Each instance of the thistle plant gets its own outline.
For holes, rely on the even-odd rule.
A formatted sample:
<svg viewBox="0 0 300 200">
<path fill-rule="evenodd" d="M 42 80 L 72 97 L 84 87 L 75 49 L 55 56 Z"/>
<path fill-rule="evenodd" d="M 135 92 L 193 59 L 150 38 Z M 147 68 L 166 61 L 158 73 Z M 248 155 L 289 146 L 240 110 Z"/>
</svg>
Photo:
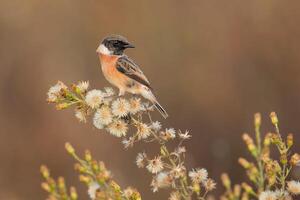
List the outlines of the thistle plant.
<svg viewBox="0 0 300 200">
<path fill-rule="evenodd" d="M 75 111 L 75 117 L 81 122 L 87 122 L 89 118 L 92 118 L 93 124 L 96 128 L 106 131 L 112 135 L 121 138 L 123 146 L 127 149 L 133 147 L 136 143 L 141 142 L 148 143 L 153 142 L 159 144 L 159 148 L 156 155 L 149 156 L 146 152 L 137 153 L 136 164 L 138 168 L 145 168 L 148 172 L 152 174 L 152 179 L 150 184 L 153 192 L 166 188 L 171 189 L 169 200 L 189 200 L 193 198 L 203 200 L 209 192 L 215 189 L 216 184 L 208 175 L 207 169 L 199 168 L 188 170 L 185 164 L 186 147 L 182 144 L 191 137 L 188 131 L 175 130 L 174 128 L 163 128 L 160 122 L 152 120 L 151 114 L 153 110 L 153 106 L 137 97 L 128 97 L 128 98 L 116 96 L 113 89 L 109 88 L 89 90 L 89 82 L 80 82 L 69 87 L 60 81 L 49 89 L 47 102 L 56 104 L 56 109 L 61 110 L 73 107 Z M 85 182 L 90 188 L 96 188 L 101 191 L 99 196 L 95 195 L 90 195 L 91 199 L 140 199 L 138 192 L 134 190 L 130 192 L 122 191 L 117 184 L 112 184 L 111 178 L 105 171 L 104 164 L 99 164 L 91 159 L 90 153 L 86 153 L 85 159 L 80 159 L 75 153 L 74 149 L 68 144 L 66 150 L 78 161 L 77 168 L 81 174 L 81 180 Z M 173 140 L 177 140 L 177 146 L 174 150 L 169 147 L 169 142 Z M 134 194 L 138 197 L 127 197 L 126 193 Z M 108 179 L 101 177 L 106 174 Z M 135 131 L 129 134 L 129 130 Z M 101 174 L 99 179 L 98 172 Z"/>
<path fill-rule="evenodd" d="M 259 113 L 255 114 L 254 119 L 255 136 L 254 140 L 249 134 L 245 133 L 242 137 L 254 161 L 250 161 L 242 157 L 238 159 L 239 164 L 244 168 L 249 179 L 249 183 L 244 182 L 241 184 L 237 184 L 233 187 L 231 186 L 231 182 L 227 174 L 224 174 L 220 177 L 226 189 L 226 191 L 220 199 L 227 200 L 236 200 L 240 199 L 245 200 L 251 199 L 268 200 L 290 200 L 292 197 L 300 194 L 300 182 L 291 179 L 290 175 L 292 169 L 300 164 L 300 155 L 296 153 L 294 154 L 291 153 L 291 148 L 293 145 L 293 134 L 288 134 L 285 139 L 279 130 L 279 121 L 276 113 L 272 112 L 269 116 L 274 127 L 274 132 L 267 133 L 262 137 L 260 129 L 261 129 L 261 116 Z M 271 156 L 271 147 L 274 145 L 278 152 L 279 157 Z"/>
<path fill-rule="evenodd" d="M 141 200 L 140 195 L 136 189 L 129 187 L 124 190 L 113 180 L 110 171 L 107 170 L 103 162 L 99 162 L 93 159 L 93 158 L 89 150 L 85 152 L 84 158 L 80 158 L 76 153 L 74 148 L 67 142 L 65 146 L 67 151 L 77 162 L 75 165 L 75 169 L 79 172 L 79 180 L 84 183 L 85 183 L 88 188 L 88 194 L 91 199 L 104 200 Z M 78 196 L 74 187 L 71 187 L 69 194 L 67 191 L 64 178 L 60 176 L 56 182 L 50 175 L 50 172 L 46 166 L 41 166 L 41 174 L 46 181 L 42 183 L 42 188 L 49 193 L 48 200 L 77 200 Z"/>
</svg>

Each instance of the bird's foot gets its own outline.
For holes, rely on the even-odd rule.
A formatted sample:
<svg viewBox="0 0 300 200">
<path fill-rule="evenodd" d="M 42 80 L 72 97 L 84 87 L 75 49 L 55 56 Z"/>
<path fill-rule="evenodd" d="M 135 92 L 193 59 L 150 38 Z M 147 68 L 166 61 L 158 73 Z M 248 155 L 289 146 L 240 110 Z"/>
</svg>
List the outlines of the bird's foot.
<svg viewBox="0 0 300 200">
<path fill-rule="evenodd" d="M 131 121 L 131 116 L 132 115 L 128 114 L 125 116 L 120 118 L 123 119 L 126 123 L 130 123 Z"/>
</svg>

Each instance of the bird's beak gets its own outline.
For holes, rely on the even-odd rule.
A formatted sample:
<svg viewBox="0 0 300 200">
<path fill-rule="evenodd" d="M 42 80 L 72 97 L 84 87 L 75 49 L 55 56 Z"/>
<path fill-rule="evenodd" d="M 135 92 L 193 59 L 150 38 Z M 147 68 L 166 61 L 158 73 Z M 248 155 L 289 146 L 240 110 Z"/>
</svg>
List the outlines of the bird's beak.
<svg viewBox="0 0 300 200">
<path fill-rule="evenodd" d="M 126 43 L 124 46 L 124 48 L 135 48 L 135 46 L 129 43 Z"/>
</svg>

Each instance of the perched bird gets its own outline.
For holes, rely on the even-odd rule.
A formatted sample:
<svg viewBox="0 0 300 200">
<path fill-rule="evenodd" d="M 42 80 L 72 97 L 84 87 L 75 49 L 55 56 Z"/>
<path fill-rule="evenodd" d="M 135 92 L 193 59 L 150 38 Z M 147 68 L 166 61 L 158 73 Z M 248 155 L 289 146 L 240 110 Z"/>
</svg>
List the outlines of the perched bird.
<svg viewBox="0 0 300 200">
<path fill-rule="evenodd" d="M 107 37 L 103 39 L 96 51 L 99 57 L 103 74 L 108 81 L 119 89 L 119 96 L 123 95 L 127 92 L 133 94 L 137 94 L 142 96 L 152 102 L 155 107 L 161 114 L 165 118 L 169 117 L 167 113 L 164 109 L 158 102 L 155 96 L 148 80 L 141 70 L 138 65 L 133 62 L 129 57 L 124 54 L 124 50 L 128 48 L 134 48 L 134 46 L 128 42 L 128 41 L 125 37 L 116 35 L 112 35 Z"/>
</svg>

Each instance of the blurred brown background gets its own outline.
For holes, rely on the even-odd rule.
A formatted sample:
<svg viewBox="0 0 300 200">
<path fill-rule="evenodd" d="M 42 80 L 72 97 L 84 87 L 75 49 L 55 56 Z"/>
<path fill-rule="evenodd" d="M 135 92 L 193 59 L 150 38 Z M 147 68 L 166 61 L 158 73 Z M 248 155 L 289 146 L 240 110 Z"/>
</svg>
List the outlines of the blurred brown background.
<svg viewBox="0 0 300 200">
<path fill-rule="evenodd" d="M 300 20 L 300 1 L 264 0 L 241 1 L 237 0 L 220 1 L 214 0 L 207 1 L 199 0 L 183 1 L 173 0 L 153 1 L 69 0 L 1 0 L 0 5 L 0 106 L 0 199 L 45 199 L 46 195 L 40 188 L 39 166 L 43 163 L 48 165 L 55 176 L 64 175 L 68 182 L 79 186 L 77 175 L 73 169 L 73 160 L 65 153 L 64 144 L 68 140 L 80 151 L 89 148 L 99 160 L 103 160 L 113 172 L 116 180 L 124 186 L 131 185 L 137 187 L 146 199 L 167 199 L 167 192 L 152 194 L 149 188 L 150 176 L 145 170 L 138 169 L 134 163 L 136 153 L 145 149 L 152 149 L 155 154 L 155 146 L 140 145 L 135 149 L 124 150 L 119 140 L 94 128 L 89 124 L 78 124 L 71 110 L 59 112 L 45 102 L 47 89 L 58 80 L 70 83 L 80 80 L 90 80 L 92 87 L 101 88 L 108 85 L 100 72 L 100 66 L 95 50 L 101 39 L 108 34 L 117 33 L 126 36 L 137 48 L 127 52 L 142 68 L 152 83 L 161 101 L 171 116 L 165 122 L 166 126 L 191 130 L 194 138 L 187 143 L 189 155 L 187 159 L 189 167 L 206 167 L 212 177 L 218 180 L 221 172 L 228 171 L 236 182 L 245 176 L 236 161 L 238 157 L 246 153 L 240 134 L 245 131 L 252 133 L 252 123 L 253 113 L 259 111 L 263 113 L 266 131 L 272 129 L 268 120 L 269 112 L 275 110 L 279 116 L 283 132 L 300 133 L 299 117 L 300 113 Z M 296 134 L 297 145 L 296 150 L 300 150 L 300 136 Z M 80 195 L 85 196 L 85 186 L 80 186 Z"/>
</svg>

